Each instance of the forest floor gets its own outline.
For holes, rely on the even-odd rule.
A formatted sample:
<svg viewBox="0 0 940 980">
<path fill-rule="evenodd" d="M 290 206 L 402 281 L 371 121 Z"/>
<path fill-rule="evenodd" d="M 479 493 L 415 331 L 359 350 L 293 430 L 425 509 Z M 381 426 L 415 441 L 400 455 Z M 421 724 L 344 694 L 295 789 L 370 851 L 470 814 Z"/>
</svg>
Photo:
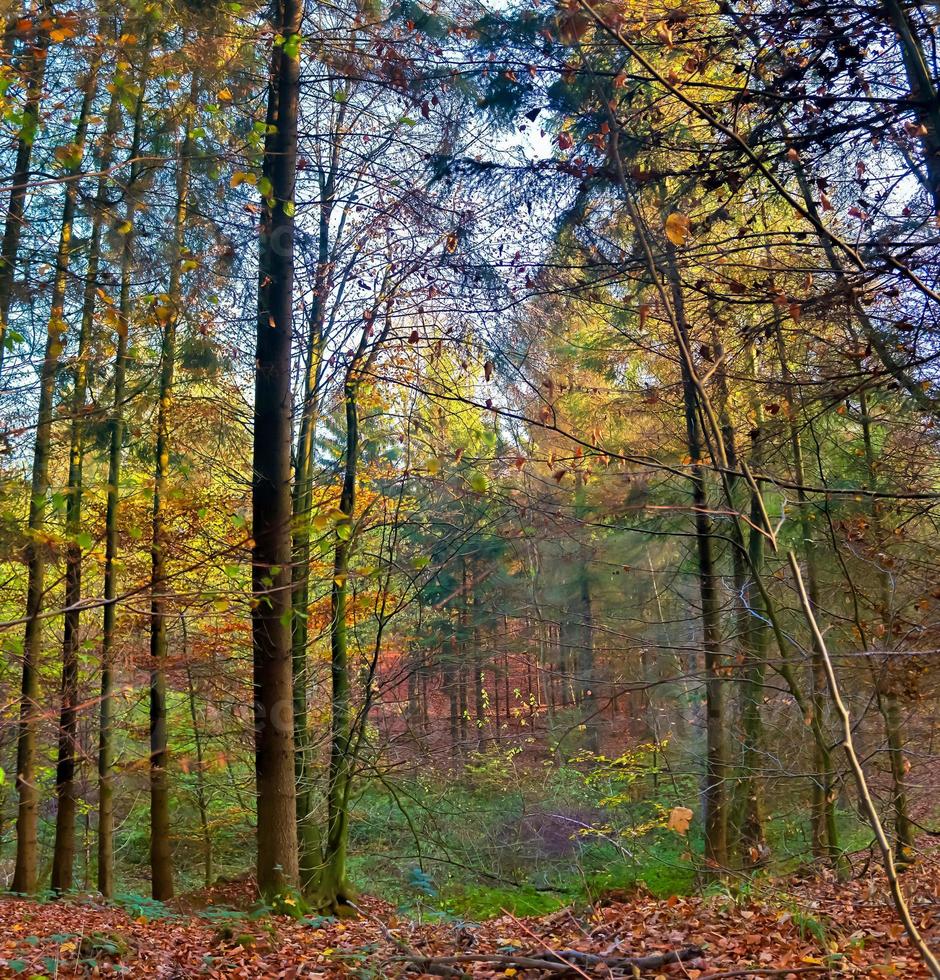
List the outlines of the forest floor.
<svg viewBox="0 0 940 980">
<path fill-rule="evenodd" d="M 195 894 L 154 918 L 144 902 L 140 908 L 108 906 L 81 899 L 65 902 L 31 902 L 10 898 L 0 900 L 0 976 L 51 978 L 109 975 L 142 978 L 224 977 L 229 978 L 376 978 L 430 975 L 488 977 L 588 977 L 711 978 L 894 977 L 912 980 L 928 976 L 897 921 L 875 858 L 867 868 L 861 859 L 854 880 L 841 884 L 828 875 L 744 883 L 740 888 L 704 897 L 654 898 L 647 894 L 619 895 L 595 906 L 524 919 L 508 915 L 477 924 L 437 918 L 420 922 L 375 899 L 363 898 L 357 918 L 340 921 L 313 916 L 250 915 L 251 883 L 229 884 Z M 940 850 L 933 841 L 924 848 L 922 863 L 906 872 L 903 884 L 916 922 L 935 950 L 940 946 Z M 624 958 L 686 950 L 687 961 L 635 971 Z M 545 963 L 538 969 L 526 969 L 525 957 Z M 564 965 L 559 952 L 575 965 Z"/>
</svg>

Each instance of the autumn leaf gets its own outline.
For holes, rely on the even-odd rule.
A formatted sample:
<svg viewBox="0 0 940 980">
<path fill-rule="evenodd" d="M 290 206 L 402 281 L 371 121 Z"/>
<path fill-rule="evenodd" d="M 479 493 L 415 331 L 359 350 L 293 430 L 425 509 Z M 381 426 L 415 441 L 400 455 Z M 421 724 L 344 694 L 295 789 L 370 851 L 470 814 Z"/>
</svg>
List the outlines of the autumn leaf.
<svg viewBox="0 0 940 980">
<path fill-rule="evenodd" d="M 680 212 L 672 212 L 667 218 L 665 224 L 665 232 L 667 237 L 671 243 L 677 246 L 682 246 L 688 241 L 691 236 L 691 223 L 689 218 Z"/>
<path fill-rule="evenodd" d="M 692 810 L 686 807 L 679 806 L 673 808 L 670 812 L 667 827 L 683 836 L 687 834 L 694 814 Z"/>
</svg>

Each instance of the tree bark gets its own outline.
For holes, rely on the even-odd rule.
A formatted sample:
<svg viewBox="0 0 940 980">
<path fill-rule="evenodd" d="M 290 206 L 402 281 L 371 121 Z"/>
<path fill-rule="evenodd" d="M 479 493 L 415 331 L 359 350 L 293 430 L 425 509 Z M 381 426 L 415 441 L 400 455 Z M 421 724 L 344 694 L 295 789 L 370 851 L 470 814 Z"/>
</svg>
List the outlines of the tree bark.
<svg viewBox="0 0 940 980">
<path fill-rule="evenodd" d="M 706 860 L 714 868 L 726 868 L 729 860 L 728 835 L 728 804 L 729 752 L 725 705 L 724 659 L 722 645 L 719 582 L 714 560 L 712 527 L 703 464 L 703 440 L 698 391 L 688 363 L 681 357 L 681 370 L 687 446 L 690 459 L 696 545 L 698 559 L 706 697 L 706 770 L 703 791 Z M 687 350 L 691 350 L 682 291 L 670 246 L 668 246 L 669 282 L 678 336 Z"/>
<path fill-rule="evenodd" d="M 16 788 L 19 796 L 16 825 L 17 847 L 11 891 L 32 894 L 38 886 L 37 845 L 39 791 L 36 780 L 37 729 L 39 721 L 39 665 L 42 649 L 42 623 L 40 618 L 45 590 L 46 544 L 42 541 L 47 509 L 55 384 L 66 339 L 64 305 L 77 193 L 75 182 L 69 182 L 65 195 L 43 362 L 40 371 L 40 390 L 33 458 L 28 526 L 27 562 L 28 574 L 19 725 L 17 739 Z M 76 135 L 83 142 L 92 94 L 86 93 Z M 74 703 L 62 708 L 70 737 L 74 737 Z M 3 295 L 0 290 L 0 315 L 5 323 Z M 71 687 L 73 670 L 64 668 Z M 45 50 L 37 49 L 36 57 L 45 58 Z"/>
<path fill-rule="evenodd" d="M 763 527 L 763 508 L 759 493 L 752 491 L 750 505 L 748 540 L 748 566 L 751 579 L 746 588 L 747 619 L 744 636 L 745 674 L 742 689 L 741 717 L 742 739 L 741 767 L 744 781 L 738 834 L 746 864 L 759 865 L 769 856 L 765 827 L 766 809 L 763 777 L 760 772 L 764 769 L 763 752 L 764 737 L 761 713 L 763 699 L 767 649 L 766 611 L 761 594 L 752 580 L 764 575 L 765 531 L 771 530 Z M 754 418 L 751 434 L 751 468 L 759 473 L 763 464 L 763 407 L 758 397 L 753 396 L 751 406 Z M 748 372 L 750 381 L 755 384 L 758 375 L 754 342 L 748 343 Z"/>
<path fill-rule="evenodd" d="M 98 889 L 105 898 L 113 897 L 114 886 L 113 815 L 113 761 L 114 757 L 113 706 L 114 671 L 113 658 L 116 616 L 117 582 L 117 556 L 119 545 L 120 486 L 125 428 L 124 408 L 128 337 L 132 306 L 131 283 L 133 259 L 135 205 L 133 195 L 129 195 L 126 216 L 129 227 L 124 235 L 120 275 L 121 279 L 117 326 L 117 340 L 114 368 L 113 406 L 111 416 L 106 516 L 100 704 L 98 767 L 99 809 L 98 832 Z M 136 161 L 141 147 L 148 66 L 144 65 L 140 73 L 139 94 L 136 102 L 130 160 Z M 128 186 L 132 191 L 140 175 L 140 165 L 132 162 Z M 150 51 L 149 39 L 143 50 Z"/>
<path fill-rule="evenodd" d="M 97 266 L 100 241 L 100 218 L 95 215 L 76 360 L 70 438 L 66 522 L 66 580 L 58 752 L 56 775 L 56 823 L 51 886 L 57 894 L 72 888 L 75 851 L 75 826 L 77 803 L 75 782 L 79 685 L 78 654 L 79 603 L 81 595 L 81 548 L 77 540 L 81 529 L 82 415 L 87 389 L 87 356 L 94 306 L 94 291 L 89 295 L 88 282 L 97 280 Z M 78 190 L 77 179 L 66 184 L 66 197 L 52 299 L 53 315 L 61 317 L 70 260 L 71 235 Z M 87 134 L 88 120 L 96 91 L 101 57 L 96 53 L 84 83 L 83 98 L 73 144 L 83 152 Z M 74 178 L 79 171 L 80 163 L 70 168 L 69 176 Z M 107 146 L 114 132 L 106 134 Z M 113 117 L 109 113 L 109 131 Z"/>
<path fill-rule="evenodd" d="M 346 864 L 348 847 L 349 805 L 358 748 L 357 730 L 361 733 L 365 726 L 371 701 L 371 678 L 367 684 L 365 703 L 354 725 L 352 706 L 352 683 L 348 646 L 348 583 L 349 563 L 355 535 L 355 513 L 360 445 L 358 405 L 359 387 L 388 335 L 392 325 L 392 299 L 387 297 L 385 321 L 381 332 L 369 349 L 370 330 L 365 328 L 347 369 L 344 390 L 346 433 L 343 480 L 339 505 L 343 517 L 337 522 L 335 533 L 330 632 L 331 654 L 331 735 L 329 779 L 327 794 L 327 824 L 322 863 L 315 888 L 317 905 L 325 911 L 338 911 L 352 899 L 354 891 L 348 881 Z M 375 647 L 377 657 L 381 642 L 381 624 Z"/>
<path fill-rule="evenodd" d="M 254 543 L 252 557 L 253 589 L 252 628 L 253 636 L 258 885 L 262 895 L 273 896 L 299 884 L 294 757 L 291 619 L 291 498 L 290 475 L 292 429 L 291 352 L 294 267 L 294 208 L 299 90 L 299 54 L 302 7 L 300 0 L 277 0 L 273 27 L 283 40 L 273 48 L 268 97 L 268 125 L 263 170 L 271 185 L 273 205 L 264 204 L 260 232 L 252 502 Z"/>
<path fill-rule="evenodd" d="M 888 654 L 881 671 L 873 669 L 877 706 L 884 722 L 892 784 L 891 799 L 897 848 L 896 852 L 898 866 L 902 868 L 913 860 L 915 839 L 914 828 L 909 815 L 903 728 L 898 690 L 895 678 L 897 670 Z M 888 572 L 876 556 L 874 561 L 878 586 L 878 607 L 876 611 L 880 620 L 885 644 L 889 645 L 892 634 L 891 584 Z M 864 449 L 869 488 L 875 489 L 877 483 L 877 466 L 872 436 L 870 407 L 866 391 L 862 389 L 859 396 Z M 880 547 L 886 538 L 880 502 L 873 500 L 870 507 L 871 526 L 876 547 Z"/>
<path fill-rule="evenodd" d="M 834 771 L 824 724 L 826 705 L 826 680 L 822 652 L 813 639 L 811 673 L 811 707 L 814 736 L 813 751 L 813 775 L 810 812 L 812 851 L 815 858 L 826 857 L 833 868 L 843 874 L 848 870 L 839 843 L 835 811 Z M 815 616 L 820 617 L 819 586 L 815 537 L 812 528 L 810 504 L 804 489 L 805 477 L 801 434 L 796 415 L 796 389 L 780 320 L 775 325 L 776 346 L 784 386 L 794 481 L 797 485 L 797 500 L 801 537 L 801 549 L 806 567 L 808 596 Z"/>
<path fill-rule="evenodd" d="M 331 247 L 331 226 L 339 168 L 343 121 L 347 110 L 345 104 L 339 107 L 333 134 L 333 144 L 328 167 L 320 172 L 320 195 L 317 264 L 309 318 L 308 349 L 303 406 L 295 454 L 295 475 L 292 499 L 293 527 L 292 554 L 292 655 L 295 747 L 296 805 L 301 886 L 305 890 L 313 885 L 322 855 L 322 841 L 313 806 L 313 753 L 308 724 L 308 610 L 310 599 L 310 522 L 313 503 L 313 450 L 320 405 L 320 389 L 328 300 L 333 286 L 333 261 Z"/>
<path fill-rule="evenodd" d="M 331 744 L 329 777 L 327 833 L 324 850 L 324 860 L 317 887 L 321 907 L 333 910 L 351 897 L 346 872 L 348 833 L 348 802 L 353 770 L 351 682 L 348 653 L 347 616 L 349 558 L 353 532 L 359 447 L 357 384 L 347 375 L 345 390 L 346 442 L 344 477 L 339 507 L 344 517 L 337 525 L 331 598 Z"/>
<path fill-rule="evenodd" d="M 169 421 L 172 405 L 175 366 L 177 325 L 181 314 L 182 267 L 188 214 L 191 155 L 191 116 L 195 99 L 195 84 L 186 111 L 185 131 L 177 171 L 177 198 L 169 280 L 166 301 L 158 307 L 158 314 L 163 321 L 155 453 L 155 474 L 152 519 L 151 572 L 150 699 L 150 856 L 152 897 L 160 902 L 173 898 L 174 890 L 170 826 L 170 797 L 167 767 L 169 763 L 166 692 L 167 627 L 166 500 L 170 471 L 170 444 Z"/>
<path fill-rule="evenodd" d="M 196 799 L 200 820 L 200 826 L 203 839 L 204 883 L 207 888 L 212 885 L 214 876 L 213 863 L 213 845 L 208 813 L 208 802 L 206 787 L 203 739 L 199 726 L 196 705 L 196 693 L 191 667 L 187 661 L 186 670 L 190 716 L 194 740 L 196 759 Z M 186 641 L 186 622 L 184 617 L 182 623 L 184 638 L 184 659 L 187 658 Z"/>
</svg>

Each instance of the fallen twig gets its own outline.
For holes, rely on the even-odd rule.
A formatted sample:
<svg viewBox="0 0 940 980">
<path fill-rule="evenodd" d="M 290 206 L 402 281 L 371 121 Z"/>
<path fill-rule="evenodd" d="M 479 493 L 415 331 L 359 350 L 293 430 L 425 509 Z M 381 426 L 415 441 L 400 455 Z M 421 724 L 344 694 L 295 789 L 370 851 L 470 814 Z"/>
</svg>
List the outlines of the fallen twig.
<svg viewBox="0 0 940 980">
<path fill-rule="evenodd" d="M 809 973 L 828 972 L 828 967 L 818 965 L 785 969 L 756 967 L 752 968 L 739 968 L 731 970 L 699 975 L 698 980 L 728 980 L 732 978 L 749 976 L 770 977 L 786 977 Z"/>
<path fill-rule="evenodd" d="M 608 957 L 571 950 L 556 951 L 548 949 L 526 953 L 457 953 L 448 956 L 428 957 L 413 955 L 396 957 L 389 961 L 412 964 L 423 972 L 443 976 L 466 975 L 453 968 L 462 963 L 483 963 L 502 968 L 529 969 L 557 973 L 576 972 L 582 976 L 588 976 L 578 967 L 577 962 L 592 966 L 604 965 L 612 969 L 629 970 L 650 970 L 699 958 L 704 954 L 700 947 L 693 946 L 662 953 L 631 957 L 618 956 Z"/>
</svg>

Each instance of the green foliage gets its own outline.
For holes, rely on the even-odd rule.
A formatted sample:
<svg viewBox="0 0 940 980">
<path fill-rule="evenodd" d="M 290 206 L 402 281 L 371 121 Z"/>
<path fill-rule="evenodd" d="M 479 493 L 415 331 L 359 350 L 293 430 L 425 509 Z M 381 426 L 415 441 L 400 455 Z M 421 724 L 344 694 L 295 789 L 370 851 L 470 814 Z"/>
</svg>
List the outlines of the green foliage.
<svg viewBox="0 0 940 980">
<path fill-rule="evenodd" d="M 142 917 L 150 921 L 176 918 L 176 914 L 163 903 L 143 895 L 131 893 L 116 894 L 112 903 L 122 909 L 131 917 L 136 919 Z"/>
</svg>

